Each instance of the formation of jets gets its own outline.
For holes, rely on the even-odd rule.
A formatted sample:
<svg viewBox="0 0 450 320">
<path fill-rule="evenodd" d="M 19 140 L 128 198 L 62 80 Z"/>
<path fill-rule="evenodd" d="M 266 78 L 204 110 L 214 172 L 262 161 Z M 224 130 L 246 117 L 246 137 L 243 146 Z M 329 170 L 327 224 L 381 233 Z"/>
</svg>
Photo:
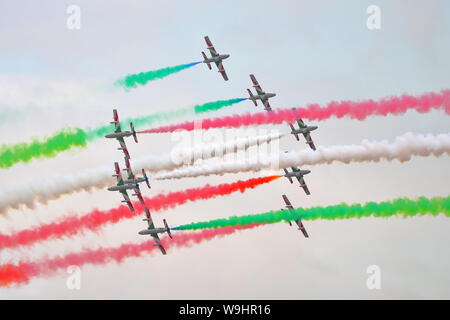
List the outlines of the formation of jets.
<svg viewBox="0 0 450 320">
<path fill-rule="evenodd" d="M 120 192 L 124 198 L 121 202 L 126 203 L 131 212 L 135 210 L 128 194 L 128 190 L 133 191 L 132 195 L 137 197 L 141 204 L 144 205 L 145 217 L 142 221 L 147 221 L 149 227 L 138 232 L 139 235 L 149 235 L 156 241 L 153 245 L 158 247 L 163 255 L 167 253 L 160 240 L 159 234 L 167 233 L 170 238 L 172 237 L 169 227 L 165 219 L 163 219 L 164 227 L 155 227 L 149 209 L 145 205 L 145 201 L 141 193 L 140 184 L 145 182 L 149 189 L 151 188 L 149 180 L 143 168 L 141 176 L 137 176 L 133 173 L 130 162 L 131 157 L 125 142 L 126 137 L 133 137 L 135 142 L 138 143 L 137 134 L 131 121 L 130 124 L 130 130 L 122 131 L 117 110 L 113 109 L 113 117 L 114 131 L 104 136 L 110 139 L 116 139 L 119 143 L 120 147 L 117 149 L 122 151 L 124 155 L 126 178 L 123 178 L 118 162 L 114 162 L 114 172 L 113 176 L 117 180 L 116 184 L 107 188 L 107 190 Z M 208 36 L 204 38 L 211 56 L 210 58 L 202 51 L 203 61 L 211 71 L 212 67 L 211 64 L 214 63 L 225 81 L 229 80 L 222 61 L 230 57 L 230 54 L 219 54 L 214 47 Z M 247 89 L 249 96 L 248 100 L 251 100 L 255 106 L 258 106 L 257 100 L 261 101 L 266 111 L 271 112 L 272 108 L 268 100 L 277 95 L 264 91 L 256 79 L 255 75 L 250 73 L 250 79 L 257 94 L 253 94 L 251 90 Z M 299 134 L 303 135 L 307 143 L 312 150 L 316 150 L 315 146 L 310 133 L 318 128 L 317 126 L 307 126 L 300 117 L 296 117 L 295 120 L 299 128 L 295 128 L 293 123 L 289 123 L 291 130 L 291 134 L 295 136 L 296 140 L 300 141 Z M 295 177 L 306 194 L 310 196 L 310 192 L 304 180 L 304 176 L 310 173 L 310 170 L 303 170 L 292 165 L 289 172 L 288 168 L 284 168 L 284 175 L 292 184 Z M 306 238 L 310 237 L 309 236 L 300 218 L 297 218 L 293 220 Z M 295 210 L 288 198 L 283 193 L 282 197 L 285 203 L 285 208 L 291 211 Z M 292 226 L 292 221 L 287 222 Z"/>
<path fill-rule="evenodd" d="M 114 132 L 104 136 L 107 138 L 114 138 L 119 142 L 120 146 L 119 150 L 123 150 L 124 156 L 125 168 L 122 169 L 127 172 L 126 180 L 123 177 L 118 163 L 114 161 L 114 172 L 113 176 L 117 179 L 116 185 L 108 187 L 107 190 L 120 192 L 124 198 L 121 202 L 125 202 L 131 211 L 135 211 L 127 191 L 131 189 L 134 193 L 132 195 L 137 197 L 142 205 L 146 205 L 140 189 L 140 184 L 145 182 L 148 188 L 151 189 L 151 187 L 148 176 L 146 174 L 144 169 L 142 169 L 142 176 L 136 176 L 133 172 L 130 161 L 130 155 L 125 142 L 125 137 L 133 136 L 135 142 L 138 142 L 135 130 L 132 123 L 130 122 L 131 131 L 122 131 L 121 128 L 117 110 L 113 109 L 113 120 L 110 124 L 114 124 Z M 155 240 L 155 246 L 158 246 L 163 254 L 165 255 L 166 251 L 159 240 L 158 233 L 167 232 L 171 238 L 170 230 L 165 220 L 163 220 L 166 228 L 155 228 L 148 207 L 144 207 L 146 215 L 144 221 L 148 221 L 148 229 L 140 231 L 139 234 L 144 235 L 151 235 Z"/>
</svg>

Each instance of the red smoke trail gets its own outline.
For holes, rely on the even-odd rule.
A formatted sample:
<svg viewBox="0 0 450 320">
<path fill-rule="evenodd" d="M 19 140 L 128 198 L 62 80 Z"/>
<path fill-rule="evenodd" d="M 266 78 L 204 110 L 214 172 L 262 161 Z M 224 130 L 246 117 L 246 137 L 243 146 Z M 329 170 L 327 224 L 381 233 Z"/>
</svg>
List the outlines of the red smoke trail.
<svg viewBox="0 0 450 320">
<path fill-rule="evenodd" d="M 111 262 L 122 263 L 126 258 L 139 257 L 147 253 L 151 253 L 156 250 L 159 252 L 159 249 L 153 245 L 153 241 L 147 241 L 137 244 L 127 243 L 115 248 L 87 249 L 81 252 L 69 254 L 53 258 L 45 258 L 35 262 L 22 262 L 16 265 L 10 264 L 0 265 L 0 286 L 7 287 L 14 285 L 19 285 L 28 283 L 32 277 L 46 277 L 51 276 L 61 269 L 65 269 L 71 265 L 75 265 L 80 267 L 87 264 L 98 265 L 102 265 Z M 197 232 L 176 233 L 172 240 L 165 236 L 161 240 L 166 249 L 186 247 L 216 238 L 221 237 L 235 233 L 236 231 L 250 229 L 264 224 L 253 224 L 246 226 L 236 226 L 223 228 L 202 230 Z"/>
<path fill-rule="evenodd" d="M 55 222 L 24 230 L 8 235 L 4 235 L 0 234 L 0 249 L 11 248 L 33 244 L 40 241 L 73 236 L 85 230 L 89 230 L 94 231 L 105 224 L 112 223 L 116 223 L 123 219 L 128 219 L 139 215 L 144 211 L 144 206 L 138 202 L 133 203 L 135 211 L 130 211 L 127 206 L 122 206 L 106 211 L 102 211 L 96 209 L 83 216 L 69 216 Z M 279 178 L 281 176 L 269 176 L 237 181 L 233 183 L 216 185 L 216 186 L 205 185 L 204 187 L 188 189 L 187 190 L 157 195 L 151 198 L 145 198 L 145 205 L 152 211 L 157 211 L 175 207 L 187 202 L 212 198 L 218 196 L 224 196 L 238 191 L 243 192 Z"/>
<path fill-rule="evenodd" d="M 330 102 L 324 108 L 317 104 L 312 104 L 308 105 L 304 108 L 290 109 L 278 109 L 271 112 L 264 112 L 253 114 L 233 115 L 220 118 L 206 119 L 199 122 L 188 122 L 141 131 L 140 133 L 155 133 L 172 132 L 178 129 L 182 129 L 190 131 L 197 129 L 228 128 L 234 128 L 244 126 L 267 124 L 279 124 L 285 122 L 291 123 L 298 117 L 304 118 L 310 120 L 324 120 L 333 117 L 341 118 L 347 116 L 353 119 L 363 120 L 367 117 L 373 115 L 379 115 L 386 116 L 390 114 L 395 115 L 403 114 L 408 110 L 413 109 L 420 113 L 426 113 L 433 109 L 438 109 L 443 110 L 450 116 L 450 90 L 443 90 L 439 93 L 428 93 L 418 96 L 404 95 L 397 97 L 384 98 L 378 101 L 370 100 L 358 102 L 352 101 Z"/>
</svg>

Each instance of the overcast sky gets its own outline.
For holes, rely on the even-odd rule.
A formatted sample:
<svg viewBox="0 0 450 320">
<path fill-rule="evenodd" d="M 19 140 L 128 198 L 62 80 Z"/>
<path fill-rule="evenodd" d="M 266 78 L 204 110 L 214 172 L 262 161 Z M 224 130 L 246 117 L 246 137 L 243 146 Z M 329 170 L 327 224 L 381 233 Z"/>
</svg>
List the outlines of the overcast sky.
<svg viewBox="0 0 450 320">
<path fill-rule="evenodd" d="M 450 37 L 450 3 L 444 0 L 336 1 L 98 1 L 22 1 L 0 1 L 0 143 L 14 143 L 48 135 L 66 126 L 84 128 L 109 123 L 113 106 L 126 118 L 222 99 L 244 97 L 251 84 L 248 75 L 254 73 L 264 90 L 278 93 L 271 103 L 274 108 L 286 108 L 335 100 L 377 98 L 405 93 L 416 94 L 450 88 Z M 450 298 L 450 259 L 448 252 L 450 221 L 441 217 L 402 218 L 304 222 L 311 238 L 306 239 L 296 230 L 283 223 L 262 227 L 187 248 L 170 250 L 166 257 L 157 253 L 116 264 L 82 267 L 82 285 L 80 290 L 68 290 L 66 286 L 67 273 L 63 270 L 53 277 L 33 279 L 28 286 L 0 290 L 0 298 L 58 298 L 69 299 L 92 298 L 208 299 L 409 298 Z M 447 196 L 450 189 L 450 164 L 448 155 L 443 157 L 415 158 L 408 162 L 321 165 L 308 168 L 313 172 L 305 178 L 312 194 L 307 196 L 284 178 L 245 193 L 188 204 L 153 216 L 160 225 L 163 214 L 171 225 L 278 209 L 283 206 L 281 194 L 287 194 L 295 206 L 309 207 L 319 205 L 389 200 L 398 197 Z M 365 139 L 390 139 L 409 131 L 415 133 L 449 133 L 450 119 L 442 112 L 434 111 L 427 114 L 409 112 L 403 116 L 373 117 L 363 121 L 343 119 L 322 121 L 313 135 L 316 145 L 352 144 Z M 52 159 L 37 160 L 0 171 L 2 185 L 14 185 L 19 182 L 44 181 L 48 177 L 113 163 L 121 159 L 114 142 L 101 139 L 85 149 L 66 152 Z M 32 259 L 77 251 L 87 247 L 107 247 L 144 240 L 136 233 L 146 225 L 137 218 L 78 237 L 45 242 L 33 247 L 0 252 L 1 262 L 26 258 Z M 9 211 L 8 218 L 1 217 L 0 232 L 8 232 L 55 220 L 67 214 L 82 214 L 94 208 L 106 209 L 118 206 L 121 196 L 104 190 L 74 194 L 35 208 Z M 209 35 L 217 50 L 232 56 L 224 62 L 230 80 L 225 83 L 216 70 L 210 71 L 202 64 L 172 76 L 126 92 L 113 86 L 116 79 L 127 74 L 201 60 L 205 35 Z M 222 183 L 273 173 L 264 172 L 260 174 L 237 174 L 155 182 L 151 191 L 144 190 L 146 197 L 161 191 L 181 190 L 188 187 Z M 138 144 L 127 143 L 133 157 L 170 151 L 170 135 L 142 136 Z M 81 30 L 69 30 L 66 26 L 68 6 L 74 4 L 81 8 Z M 369 30 L 366 25 L 368 5 L 377 5 L 381 10 L 381 30 Z M 381 271 L 381 290 L 368 290 L 366 268 L 377 264 Z M 250 101 L 203 117 L 258 111 Z M 305 145 L 288 136 L 279 143 L 280 150 L 302 149 Z M 273 127 L 287 133 L 287 125 Z"/>
</svg>

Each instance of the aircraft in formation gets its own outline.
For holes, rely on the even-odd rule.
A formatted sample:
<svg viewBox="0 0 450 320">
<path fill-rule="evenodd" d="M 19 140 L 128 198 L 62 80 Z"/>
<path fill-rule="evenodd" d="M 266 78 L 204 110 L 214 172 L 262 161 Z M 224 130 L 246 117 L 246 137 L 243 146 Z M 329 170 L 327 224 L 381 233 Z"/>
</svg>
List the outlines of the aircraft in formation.
<svg viewBox="0 0 450 320">
<path fill-rule="evenodd" d="M 228 58 L 231 56 L 228 54 L 218 54 L 208 36 L 205 36 L 204 38 L 207 45 L 207 48 L 210 52 L 211 56 L 209 59 L 203 50 L 202 53 L 204 60 L 201 62 L 206 63 L 210 71 L 212 69 L 211 64 L 211 63 L 215 63 L 218 69 L 218 72 L 220 72 L 226 82 L 228 79 L 228 77 L 222 63 L 223 60 Z"/>
<path fill-rule="evenodd" d="M 293 182 L 292 178 L 296 178 L 307 195 L 310 195 L 310 192 L 304 180 L 304 175 L 308 174 L 312 171 L 308 170 L 302 170 L 298 168 L 295 166 L 291 166 L 292 171 L 290 172 L 285 168 L 283 169 L 285 173 L 284 177 L 285 177 L 290 181 L 291 185 Z"/>
<path fill-rule="evenodd" d="M 277 95 L 274 93 L 266 93 L 261 87 L 253 74 L 250 74 L 250 77 L 257 94 L 255 95 L 254 96 L 251 90 L 247 88 L 247 90 L 249 94 L 249 100 L 253 101 L 256 107 L 257 105 L 257 100 L 259 100 L 263 103 L 265 110 L 270 111 L 272 110 L 270 105 L 269 102 L 269 98 L 275 97 Z"/>
<path fill-rule="evenodd" d="M 106 189 L 109 191 L 119 191 L 123 195 L 124 199 L 122 202 L 124 202 L 127 204 L 131 211 L 134 211 L 134 208 L 132 204 L 128 195 L 127 190 L 132 190 L 135 192 L 132 195 L 137 197 L 142 204 L 146 204 L 141 193 L 139 185 L 140 182 L 147 182 L 148 187 L 150 188 L 150 184 L 148 183 L 148 179 L 144 172 L 143 172 L 145 176 L 140 178 L 135 178 L 135 177 L 130 168 L 128 172 L 128 177 L 125 181 L 123 178 L 119 166 L 117 162 L 114 163 L 115 169 L 115 174 L 112 176 L 117 178 L 117 183 L 115 186 L 111 186 Z"/>
<path fill-rule="evenodd" d="M 315 130 L 319 127 L 317 126 L 309 126 L 305 125 L 305 124 L 301 118 L 296 118 L 296 121 L 300 129 L 296 129 L 292 123 L 288 123 L 291 129 L 291 134 L 293 134 L 297 140 L 298 141 L 300 141 L 299 137 L 299 133 L 303 135 L 305 139 L 307 144 L 309 145 L 312 150 L 316 150 L 316 148 L 312 139 L 311 136 L 310 132 Z"/>
<path fill-rule="evenodd" d="M 114 124 L 115 127 L 114 132 L 115 133 L 111 133 L 104 136 L 107 138 L 114 138 L 118 140 L 120 145 L 120 149 L 119 147 L 118 150 L 122 150 L 127 158 L 129 159 L 130 155 L 125 143 L 124 137 L 133 136 L 134 139 L 136 143 L 138 142 L 136 132 L 135 130 L 132 122 L 130 122 L 130 127 L 131 131 L 122 131 L 121 128 L 118 113 L 116 109 L 113 109 L 113 121 L 109 123 Z"/>
<path fill-rule="evenodd" d="M 155 228 L 149 209 L 145 207 L 146 218 L 142 220 L 148 222 L 148 228 L 140 231 L 139 230 L 138 234 L 143 235 L 150 235 L 154 238 L 155 242 L 154 246 L 158 246 L 160 249 L 163 255 L 166 255 L 166 251 L 163 246 L 158 235 L 159 233 L 163 233 L 167 232 L 168 235 L 171 239 L 172 237 L 169 227 L 165 219 L 163 219 L 164 227 Z"/>
<path fill-rule="evenodd" d="M 125 199 L 121 201 L 126 203 L 131 211 L 135 210 L 126 190 L 134 190 L 134 195 L 139 199 L 140 203 L 146 205 L 140 190 L 139 184 L 145 182 L 150 190 L 151 187 L 149 181 L 144 169 L 142 169 L 142 176 L 137 177 L 132 170 L 130 162 L 130 155 L 124 138 L 132 136 L 137 144 L 137 134 L 131 121 L 129 131 L 122 131 L 117 110 L 113 109 L 113 116 L 114 132 L 104 136 L 107 138 L 117 139 L 121 147 L 117 150 L 122 150 L 124 154 L 125 167 L 123 170 L 127 172 L 127 178 L 123 179 L 118 162 L 114 163 L 114 176 L 117 180 L 116 185 L 108 187 L 108 191 L 119 191 Z M 152 236 L 155 241 L 154 245 L 158 247 L 165 256 L 166 251 L 162 244 L 158 234 L 167 233 L 170 238 L 172 237 L 169 227 L 165 219 L 163 219 L 164 227 L 155 228 L 149 209 L 145 206 L 145 220 L 148 224 L 147 229 L 139 231 L 138 234 Z M 206 64 L 211 71 L 211 63 L 215 63 L 224 80 L 229 80 L 222 62 L 231 56 L 228 54 L 218 54 L 208 36 L 204 38 L 211 56 L 209 58 L 203 51 L 202 54 L 204 59 L 202 62 Z M 249 98 L 257 106 L 257 100 L 261 101 L 266 111 L 272 111 L 269 101 L 269 99 L 275 97 L 276 93 L 268 93 L 263 90 L 256 79 L 255 75 L 250 73 L 250 78 L 256 91 L 255 96 L 248 88 Z M 316 150 L 315 146 L 310 133 L 318 128 L 317 126 L 307 126 L 301 118 L 297 117 L 296 122 L 299 128 L 295 129 L 294 124 L 290 123 L 291 132 L 299 142 L 299 134 L 303 135 L 307 143 L 312 150 Z M 284 176 L 293 184 L 293 178 L 296 178 L 307 195 L 311 194 L 304 180 L 304 175 L 309 174 L 311 170 L 301 170 L 295 166 L 291 166 L 292 171 L 290 173 L 287 168 L 283 169 L 285 173 Z M 294 221 L 307 239 L 309 236 L 300 218 L 294 220 Z M 282 194 L 286 209 L 293 211 L 294 209 L 287 196 Z M 292 226 L 291 220 L 287 222 Z"/>
<path fill-rule="evenodd" d="M 309 236 L 300 218 L 294 220 L 298 227 L 298 230 L 301 230 L 303 234 L 307 239 Z M 283 194 L 282 196 L 285 203 L 285 207 L 290 211 L 294 211 L 294 209 L 291 203 L 287 197 L 287 196 Z M 291 221 L 288 221 L 289 225 L 292 226 L 292 225 Z M 284 210 L 283 208 L 282 210 Z"/>
</svg>

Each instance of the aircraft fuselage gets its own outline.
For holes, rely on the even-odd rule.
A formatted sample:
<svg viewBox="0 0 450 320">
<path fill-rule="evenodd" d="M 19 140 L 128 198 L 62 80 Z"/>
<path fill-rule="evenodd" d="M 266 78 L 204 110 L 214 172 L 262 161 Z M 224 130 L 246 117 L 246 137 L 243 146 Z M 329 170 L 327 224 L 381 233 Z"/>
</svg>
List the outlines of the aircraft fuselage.
<svg viewBox="0 0 450 320">
<path fill-rule="evenodd" d="M 293 130 L 293 131 L 290 132 L 293 134 L 302 134 L 310 132 L 315 130 L 319 127 L 317 126 L 306 126 L 308 127 Z"/>
<path fill-rule="evenodd" d="M 261 95 L 254 95 L 250 97 L 249 96 L 249 100 L 266 100 L 270 98 L 274 97 L 277 95 L 274 93 L 265 93 Z"/>
<path fill-rule="evenodd" d="M 124 183 L 126 184 L 113 186 L 107 188 L 108 191 L 120 191 L 132 189 L 138 188 L 140 186 L 136 183 Z"/>
<path fill-rule="evenodd" d="M 151 229 L 145 229 L 138 232 L 138 234 L 143 235 L 153 235 L 155 234 L 167 232 L 169 230 L 166 228 L 155 228 Z"/>
<path fill-rule="evenodd" d="M 312 171 L 308 170 L 301 170 L 299 171 L 293 172 L 289 172 L 284 175 L 284 176 L 289 178 L 290 177 L 298 177 L 300 178 L 305 175 L 310 173 Z"/>
<path fill-rule="evenodd" d="M 209 58 L 203 60 L 203 63 L 210 63 L 219 62 L 226 59 L 230 57 L 230 55 L 228 54 L 220 54 L 222 55 L 214 56 L 213 56 Z"/>
<path fill-rule="evenodd" d="M 124 137 L 131 136 L 133 133 L 129 131 L 123 131 L 121 132 L 113 133 L 105 135 L 106 138 L 120 138 Z"/>
</svg>

